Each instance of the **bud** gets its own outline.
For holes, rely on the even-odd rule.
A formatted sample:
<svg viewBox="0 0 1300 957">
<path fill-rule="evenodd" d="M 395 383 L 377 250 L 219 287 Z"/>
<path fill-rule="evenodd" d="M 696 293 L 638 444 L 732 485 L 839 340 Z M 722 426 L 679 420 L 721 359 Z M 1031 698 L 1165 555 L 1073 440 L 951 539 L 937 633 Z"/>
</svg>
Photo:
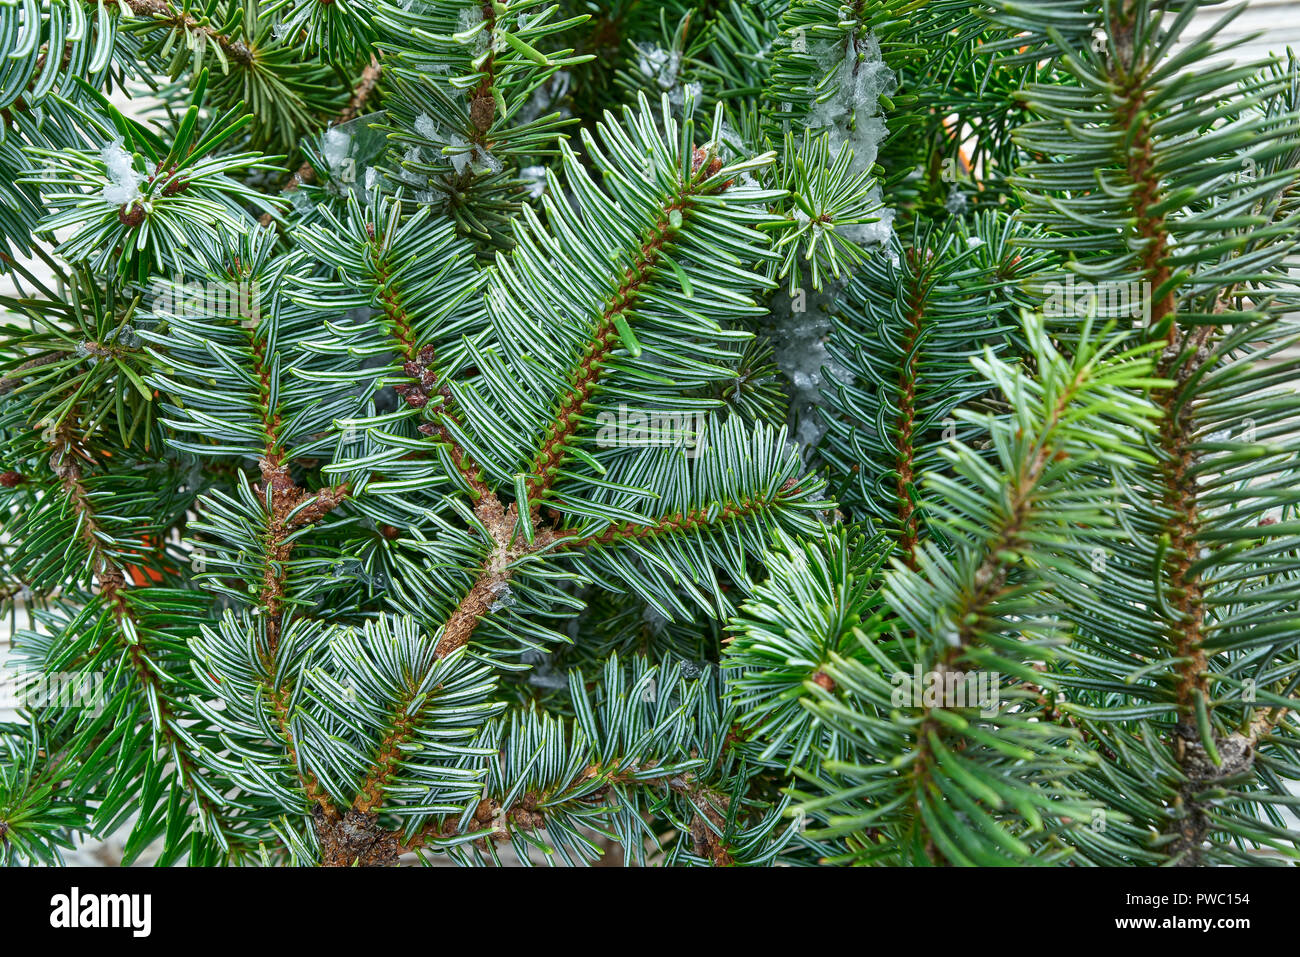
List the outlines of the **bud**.
<svg viewBox="0 0 1300 957">
<path fill-rule="evenodd" d="M 129 228 L 134 229 L 139 227 L 143 222 L 146 216 L 144 206 L 138 202 L 134 202 L 129 208 L 125 203 L 118 209 L 118 217 L 120 222 Z"/>
<path fill-rule="evenodd" d="M 485 132 L 490 128 L 495 117 L 495 104 L 492 95 L 478 95 L 471 101 L 470 112 L 471 121 L 480 132 Z"/>
</svg>

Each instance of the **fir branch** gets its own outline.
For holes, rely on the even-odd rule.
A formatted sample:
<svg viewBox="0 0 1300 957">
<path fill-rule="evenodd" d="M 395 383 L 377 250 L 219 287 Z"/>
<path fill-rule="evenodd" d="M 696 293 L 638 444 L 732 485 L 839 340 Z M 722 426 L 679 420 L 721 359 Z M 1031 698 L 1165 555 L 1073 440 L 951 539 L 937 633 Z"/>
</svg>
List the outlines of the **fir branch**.
<svg viewBox="0 0 1300 957">
<path fill-rule="evenodd" d="M 988 628 L 988 617 L 997 615 L 999 603 L 1009 592 L 1008 574 L 1011 562 L 1025 544 L 1023 533 L 1034 509 L 1046 466 L 1067 454 L 1053 438 L 1063 414 L 1075 401 L 1088 379 L 1090 371 L 1087 367 L 1077 367 L 1073 376 L 1056 394 L 1034 442 L 1036 448 L 1018 472 L 1009 474 L 1005 512 L 998 516 L 999 524 L 991 529 L 982 557 L 969 580 L 971 588 L 963 591 L 950 619 L 958 624 L 956 633 L 940 651 L 934 670 L 944 673 L 963 657 L 972 643 Z M 930 778 L 936 758 L 932 739 L 945 733 L 946 726 L 934 716 L 934 708 L 925 708 L 915 733 L 916 751 L 909 772 L 915 827 L 921 827 L 927 813 L 922 795 L 931 787 Z M 933 837 L 928 835 L 923 841 L 925 853 L 932 862 L 940 862 L 941 855 Z"/>
<path fill-rule="evenodd" d="M 88 828 L 90 811 L 85 803 L 72 797 L 62 787 L 72 775 L 79 755 L 75 749 L 43 738 L 38 729 L 0 725 L 0 866 L 10 865 L 18 858 L 50 865 L 60 864 L 59 849 L 72 849 L 70 832 Z"/>
<path fill-rule="evenodd" d="M 579 363 L 569 372 L 569 390 L 560 401 L 553 421 L 545 433 L 545 440 L 536 453 L 527 482 L 527 497 L 531 507 L 536 509 L 553 484 L 587 406 L 598 386 L 606 363 L 617 345 L 630 346 L 619 331 L 635 308 L 640 290 L 660 263 L 663 255 L 672 250 L 674 233 L 684 228 L 696 206 L 696 197 L 722 194 L 732 181 L 710 182 L 723 165 L 721 160 L 698 147 L 692 158 L 691 177 L 676 186 L 660 207 L 657 220 L 643 238 L 633 262 L 626 270 L 616 289 L 603 304 Z"/>
<path fill-rule="evenodd" d="M 258 490 L 265 498 L 266 532 L 262 557 L 262 589 L 258 600 L 265 611 L 270 649 L 273 654 L 278 644 L 283 615 L 288 561 L 294 545 L 289 536 L 297 526 L 314 523 L 343 501 L 349 490 L 346 484 L 321 490 L 313 496 L 293 481 L 287 461 L 281 447 L 281 409 L 272 406 L 270 372 L 266 362 L 266 342 L 250 329 L 249 339 L 253 361 L 252 372 L 259 389 L 258 407 L 265 443 L 262 457 L 257 461 L 263 484 Z"/>
<path fill-rule="evenodd" d="M 1055 659 L 1064 634 L 1056 618 L 1059 583 L 1084 574 L 1071 555 L 1117 534 L 1108 513 L 1116 489 L 1090 474 L 1127 460 L 1137 435 L 1154 433 L 1156 408 L 1130 391 L 1164 383 L 1150 377 L 1149 346 L 1116 353 L 1117 339 L 1097 344 L 1085 331 L 1075 356 L 1066 360 L 1050 342 L 1040 321 L 1027 316 L 1025 333 L 1037 377 L 989 354 L 977 365 L 1016 408 L 1012 419 L 966 413 L 986 428 L 997 455 L 987 463 L 959 444 L 945 452 L 955 471 L 928 477 L 935 524 L 953 550 L 950 556 L 932 540 L 917 550 L 917 570 L 897 559 L 881 588 L 893 616 L 887 630 L 874 623 L 857 634 L 868 653 L 856 659 L 834 654 L 823 670 L 830 682 L 805 681 L 814 715 L 854 743 L 847 758 L 835 754 L 798 772 L 826 797 L 807 799 L 800 806 L 829 817 L 823 837 L 842 833 L 841 819 L 858 821 L 848 859 L 869 863 L 885 854 L 891 842 L 901 841 L 913 862 L 969 864 L 1024 861 L 1058 854 L 1052 832 L 1038 817 L 1087 815 L 1073 781 L 1092 759 L 1075 731 L 1045 725 L 1029 704 L 1026 689 L 1003 685 L 1015 703 L 988 710 L 951 695 L 895 700 L 904 661 L 943 682 L 971 667 L 999 682 L 1030 673 L 1029 662 Z M 1024 827 L 1001 825 L 1008 793 L 1038 806 Z M 973 830 L 954 809 L 983 822 Z M 868 824 L 884 837 L 859 837 Z M 869 761 L 859 756 L 870 739 Z"/>
<path fill-rule="evenodd" d="M 76 836 L 113 832 L 138 808 L 123 862 L 162 839 L 161 862 L 394 865 L 407 850 L 464 865 L 619 862 L 703 866 L 854 864 L 1251 864 L 1295 861 L 1300 687 L 1300 489 L 1294 263 L 1300 243 L 1300 60 L 1226 64 L 1228 12 L 1202 38 L 1183 39 L 1204 3 L 912 0 L 617 4 L 608 12 L 539 0 L 212 0 L 0 1 L 0 38 L 15 48 L 0 80 L 0 261 L 19 287 L 0 330 L 0 606 L 31 616 L 12 648 L 35 672 L 111 678 L 104 708 L 28 708 L 0 729 L 0 859 L 53 863 Z M 157 91 L 162 108 L 143 123 L 117 112 L 103 91 L 121 80 Z M 56 283 L 37 278 L 26 255 L 54 269 Z"/>
<path fill-rule="evenodd" d="M 1159 738 L 1173 761 L 1137 760 L 1158 785 L 1157 803 L 1130 802 L 1114 779 L 1088 778 L 1090 788 L 1134 816 L 1129 853 L 1145 855 L 1143 829 L 1162 834 L 1159 859 L 1188 867 L 1233 858 L 1235 852 L 1215 835 L 1221 826 L 1265 843 L 1278 835 L 1257 818 L 1249 796 L 1223 806 L 1214 794 L 1224 781 L 1251 769 L 1253 711 L 1211 692 L 1252 655 L 1255 644 L 1294 629 L 1290 572 L 1270 572 L 1270 557 L 1290 547 L 1291 529 L 1260 532 L 1261 548 L 1238 546 L 1237 526 L 1271 529 L 1270 509 L 1290 507 L 1273 489 L 1288 482 L 1290 438 L 1282 433 L 1261 358 L 1281 349 L 1289 330 L 1277 318 L 1286 295 L 1283 263 L 1295 244 L 1294 163 L 1300 144 L 1292 65 L 1215 66 L 1199 70 L 1194 84 L 1185 71 L 1235 44 L 1215 38 L 1240 10 L 1229 12 L 1198 39 L 1174 43 L 1192 21 L 1194 6 L 1168 10 L 1129 2 L 1096 9 L 1081 4 L 1067 27 L 999 3 L 1000 17 L 1029 27 L 1011 60 L 1048 55 L 1080 82 L 1080 101 L 1068 105 L 1057 88 L 1038 83 L 1017 95 L 1045 120 L 1025 125 L 1016 138 L 1033 154 L 1054 159 L 1027 163 L 1019 177 L 1029 214 L 1079 250 L 1077 274 L 1104 286 L 1142 290 L 1146 337 L 1165 346 L 1156 370 L 1168 383 L 1152 393 L 1164 414 L 1155 440 L 1155 468 L 1125 470 L 1134 490 L 1133 537 L 1118 550 L 1119 580 L 1134 579 L 1117 603 L 1072 588 L 1081 624 L 1077 675 L 1068 669 L 1058 677 L 1084 700 L 1062 704 L 1061 713 L 1086 717 L 1115 773 L 1135 760 L 1134 740 Z M 1120 679 L 1131 702 L 1126 718 L 1106 719 L 1115 700 L 1093 696 L 1099 680 Z M 1113 843 L 1080 840 L 1102 862 L 1116 860 Z M 1090 194 L 1074 171 L 1086 168 L 1097 191 Z M 1252 435 L 1256 415 L 1269 424 L 1266 439 Z M 1254 392 L 1233 385 L 1249 377 L 1260 383 Z M 1243 436 L 1219 441 L 1241 422 Z"/>
<path fill-rule="evenodd" d="M 274 657 L 279 644 L 285 611 L 285 595 L 289 559 L 294 547 L 289 535 L 295 527 L 314 523 L 343 501 L 348 491 L 346 484 L 322 490 L 313 496 L 292 481 L 287 463 L 278 448 L 278 410 L 273 414 L 266 410 L 264 414 L 266 437 L 265 455 L 259 460 L 266 505 L 266 532 L 261 559 L 263 571 L 259 605 L 263 609 L 267 638 L 267 651 L 262 663 L 268 674 L 275 674 Z M 281 683 L 265 691 L 273 709 L 278 729 L 291 763 L 298 773 L 308 799 L 321 813 L 327 825 L 336 825 L 339 815 L 315 775 L 303 765 L 290 723 L 292 689 Z M 265 389 L 266 374 L 261 362 L 263 353 L 255 349 L 255 370 Z"/>
<path fill-rule="evenodd" d="M 81 460 L 92 461 L 88 452 L 71 432 L 71 423 L 67 420 L 55 431 L 52 463 L 65 495 L 78 517 L 82 540 L 91 556 L 91 571 L 98 595 L 107 605 L 117 626 L 117 634 L 127 655 L 136 682 L 153 706 L 149 710 L 154 719 L 154 730 L 166 743 L 176 762 L 178 776 L 206 819 L 216 825 L 223 817 L 209 789 L 200 784 L 198 767 L 183 736 L 177 733 L 176 722 L 163 685 L 163 680 L 149 660 L 142 643 L 145 631 L 126 595 L 127 577 L 121 567 L 103 546 L 97 517 L 84 484 Z"/>
<path fill-rule="evenodd" d="M 438 378 L 439 354 L 432 344 L 420 345 L 404 300 L 403 290 L 394 283 L 395 264 L 386 257 L 377 240 L 371 244 L 374 280 L 379 289 L 379 299 L 393 337 L 397 340 L 404 358 L 403 371 L 417 381 L 417 385 L 399 387 L 398 391 L 410 406 L 421 407 L 428 401 L 428 390 Z M 450 388 L 445 384 L 438 387 L 437 394 L 442 401 L 434 413 L 434 422 L 420 424 L 420 433 L 436 438 L 448 447 L 449 456 L 469 488 L 473 499 L 478 502 L 493 494 L 480 469 L 448 428 L 448 424 L 461 426 L 454 411 L 455 400 Z"/>
<path fill-rule="evenodd" d="M 327 826 L 335 826 L 340 819 L 340 815 L 315 774 L 304 767 L 295 736 L 290 726 L 292 689 L 283 683 L 265 690 L 266 698 L 271 705 L 278 731 L 290 764 L 294 767 L 313 811 Z M 261 661 L 268 673 L 272 673 L 273 662 L 269 654 Z"/>
<path fill-rule="evenodd" d="M 754 852 L 735 845 L 737 820 L 751 812 L 736 804 L 737 789 L 746 778 L 730 778 L 729 715 L 713 711 L 714 703 L 701 693 L 713 687 L 709 674 L 689 683 L 682 680 L 680 667 L 650 668 L 639 658 L 627 672 L 613 655 L 605 664 L 603 681 L 591 686 L 577 670 L 569 674 L 569 688 L 578 712 L 567 734 L 557 719 L 530 711 L 517 713 L 484 729 L 479 738 L 492 748 L 473 749 L 487 766 L 489 779 L 480 797 L 457 815 L 440 815 L 408 831 L 399 843 L 401 851 L 416 851 L 431 846 L 449 851 L 468 838 L 484 850 L 499 843 L 536 844 L 535 833 L 546 830 L 564 855 L 571 840 L 578 840 L 580 854 L 590 855 L 589 841 L 572 834 L 577 821 L 601 831 L 601 819 L 619 820 L 620 841 L 629 851 L 643 824 L 627 829 L 639 816 L 638 807 L 657 808 L 671 798 L 683 816 L 673 818 L 697 856 L 719 867 Z M 431 700 L 424 692 L 436 680 L 430 674 L 404 675 L 385 732 L 352 811 L 352 825 L 376 836 L 377 853 L 357 856 L 358 863 L 387 863 L 395 834 L 384 835 L 377 819 L 383 789 L 398 768 L 398 751 L 414 753 L 413 734 Z M 529 780 L 521 783 L 504 769 L 525 761 Z M 538 759 L 537 747 L 548 749 L 545 758 Z M 439 657 L 432 667 L 445 667 Z"/>
<path fill-rule="evenodd" d="M 616 759 L 586 765 L 577 774 L 543 789 L 528 791 L 508 803 L 502 798 L 487 796 L 477 803 L 470 818 L 447 818 L 429 823 L 400 845 L 403 852 L 418 852 L 436 841 L 445 841 L 467 834 L 484 834 L 477 840 L 495 843 L 509 842 L 513 830 L 534 831 L 545 829 L 550 818 L 569 804 L 580 804 L 586 812 L 618 810 L 624 802 L 626 789 L 668 792 L 685 798 L 691 808 L 690 835 L 697 854 L 709 860 L 714 866 L 729 866 L 735 862 L 723 836 L 727 824 L 723 813 L 730 805 L 730 797 L 705 783 L 710 773 L 716 770 L 694 760 L 692 770 L 664 769 L 653 763 L 645 765 Z"/>
<path fill-rule="evenodd" d="M 315 523 L 344 501 L 349 491 L 347 484 L 322 489 L 314 494 L 296 485 L 291 478 L 289 467 L 280 453 L 269 450 L 268 455 L 258 460 L 263 482 L 261 489 L 267 500 L 267 532 L 263 555 L 263 584 L 259 599 L 261 606 L 265 611 L 271 652 L 276 650 L 285 609 L 285 588 L 288 562 L 294 547 L 291 535 L 295 528 Z M 274 448 L 274 443 L 268 440 L 268 450 Z"/>
<path fill-rule="evenodd" d="M 266 637 L 266 648 L 261 653 L 261 664 L 266 674 L 276 676 L 281 680 L 263 689 L 285 751 L 311 805 L 318 810 L 326 826 L 336 826 L 341 817 L 314 773 L 306 768 L 291 726 L 293 690 L 275 664 L 285 619 L 289 561 L 296 543 L 294 533 L 299 527 L 314 524 L 343 502 L 350 492 L 347 484 L 324 488 L 314 494 L 296 484 L 291 475 L 289 459 L 285 452 L 284 412 L 276 397 L 268 351 L 269 336 L 259 334 L 258 324 L 242 320 L 251 363 L 250 373 L 256 390 L 254 412 L 261 432 L 262 444 L 258 467 L 263 482 L 254 489 L 259 493 L 265 525 L 260 554 L 261 586 L 258 596 Z M 236 260 L 235 275 L 242 276 L 254 268 L 254 263 Z"/>
<path fill-rule="evenodd" d="M 493 124 L 498 98 L 504 103 L 504 97 L 498 86 L 496 52 L 494 43 L 488 50 L 480 68 L 482 77 L 477 87 L 468 92 L 470 120 L 469 141 L 487 150 L 490 145 L 487 135 Z M 489 37 L 494 37 L 497 26 L 497 8 L 492 2 L 484 2 L 482 6 L 482 15 L 485 25 L 484 30 Z"/>
<path fill-rule="evenodd" d="M 1134 187 L 1132 197 L 1136 248 L 1140 249 L 1141 274 L 1151 282 L 1153 297 L 1147 329 L 1154 333 L 1164 327 L 1168 344 L 1157 373 L 1177 384 L 1157 393 L 1156 400 L 1164 411 L 1160 432 L 1162 504 L 1166 511 L 1167 558 L 1157 574 L 1166 577 L 1166 598 L 1155 609 L 1165 621 L 1165 633 L 1173 644 L 1177 670 L 1176 701 L 1181 717 L 1170 742 L 1185 779 L 1179 791 L 1185 814 L 1172 825 L 1178 836 L 1169 852 L 1183 866 L 1197 866 L 1210 820 L 1198 807 L 1197 796 L 1204 788 L 1195 766 L 1203 761 L 1196 724 L 1196 700 L 1208 697 L 1208 657 L 1203 646 L 1206 611 L 1202 582 L 1193 565 L 1201 547 L 1195 442 L 1194 383 L 1211 357 L 1209 342 L 1215 330 L 1210 324 L 1197 328 L 1187 340 L 1176 316 L 1176 302 L 1169 264 L 1171 241 L 1163 213 L 1157 211 L 1167 198 L 1156 170 L 1153 118 L 1146 102 L 1151 94 L 1146 53 L 1136 41 L 1137 12 L 1131 3 L 1110 9 L 1105 28 L 1113 40 L 1115 53 L 1106 59 L 1117 87 L 1117 123 L 1128 135 L 1126 172 Z"/>
<path fill-rule="evenodd" d="M 273 655 L 278 645 L 284 610 L 287 564 L 294 547 L 291 534 L 296 527 L 315 523 L 344 500 L 350 492 L 347 483 L 323 489 L 313 495 L 293 482 L 283 444 L 283 410 L 273 398 L 272 372 L 267 355 L 267 338 L 260 336 L 255 326 L 245 326 L 252 365 L 250 370 L 257 389 L 255 407 L 262 433 L 263 445 L 258 464 L 263 483 L 256 489 L 264 498 L 266 533 L 263 543 L 260 603 L 265 612 L 270 651 Z"/>
</svg>

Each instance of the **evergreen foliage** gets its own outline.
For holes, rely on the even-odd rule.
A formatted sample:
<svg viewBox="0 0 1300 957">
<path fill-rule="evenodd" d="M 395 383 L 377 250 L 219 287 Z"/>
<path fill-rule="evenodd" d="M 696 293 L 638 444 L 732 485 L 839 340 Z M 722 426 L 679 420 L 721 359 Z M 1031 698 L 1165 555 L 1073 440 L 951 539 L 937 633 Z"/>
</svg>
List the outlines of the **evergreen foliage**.
<svg viewBox="0 0 1300 957">
<path fill-rule="evenodd" d="M 46 865 L 85 840 L 117 835 L 127 863 L 569 865 L 1191 865 L 1296 863 L 1300 767 L 1300 501 L 1295 264 L 1300 236 L 1300 65 L 1292 58 L 1235 64 L 1222 34 L 1234 11 L 1194 36 L 1197 0 L 580 2 L 531 0 L 0 0 L 0 262 L 12 292 L 0 299 L 0 601 L 14 628 L 8 672 L 21 707 L 0 729 L 0 862 Z"/>
</svg>

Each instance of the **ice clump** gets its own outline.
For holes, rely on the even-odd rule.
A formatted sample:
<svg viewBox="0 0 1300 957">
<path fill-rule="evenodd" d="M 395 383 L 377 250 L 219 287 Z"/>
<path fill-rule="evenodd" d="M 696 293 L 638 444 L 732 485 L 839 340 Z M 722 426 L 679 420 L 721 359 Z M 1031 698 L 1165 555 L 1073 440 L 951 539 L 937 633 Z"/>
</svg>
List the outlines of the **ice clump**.
<svg viewBox="0 0 1300 957">
<path fill-rule="evenodd" d="M 105 343 L 115 343 L 123 348 L 132 350 L 141 348 L 141 341 L 135 329 L 131 325 L 127 324 L 117 329 L 109 331 L 105 337 Z"/>
<path fill-rule="evenodd" d="M 657 634 L 661 632 L 669 623 L 669 619 L 664 616 L 659 610 L 648 604 L 643 607 L 641 618 L 642 622 L 646 624 L 651 631 Z"/>
<path fill-rule="evenodd" d="M 134 169 L 132 156 L 123 147 L 123 140 L 119 138 L 105 146 L 100 155 L 107 168 L 109 180 L 103 188 L 102 195 L 107 202 L 116 205 L 126 205 L 132 203 L 141 196 L 140 185 L 147 177 Z"/>
<path fill-rule="evenodd" d="M 683 82 L 681 75 L 681 53 L 676 50 L 669 51 L 652 44 L 641 43 L 636 45 L 638 56 L 638 68 L 642 75 L 655 82 L 658 87 L 667 93 L 670 105 L 680 109 L 685 103 L 687 98 L 698 98 L 702 91 L 702 85 L 698 82 Z"/>
<path fill-rule="evenodd" d="M 534 649 L 530 649 L 521 656 L 521 662 L 533 666 L 528 677 L 528 681 L 532 686 L 548 689 L 562 689 L 568 687 L 568 680 L 566 674 L 555 669 L 552 653 Z"/>
<path fill-rule="evenodd" d="M 719 129 L 718 144 L 722 149 L 718 153 L 725 163 L 733 157 L 746 155 L 747 149 L 743 139 L 724 118 Z M 742 174 L 740 179 L 741 185 L 753 185 L 756 189 L 758 185 L 750 170 L 745 170 Z M 699 84 L 691 84 L 692 92 Z"/>
<path fill-rule="evenodd" d="M 438 132 L 438 128 L 434 120 L 427 113 L 421 113 L 415 120 L 414 127 L 417 133 L 429 140 L 435 142 L 440 140 Z"/>
<path fill-rule="evenodd" d="M 498 582 L 490 587 L 489 591 L 493 598 L 488 607 L 489 613 L 495 613 L 515 605 L 516 599 L 508 583 L 504 582 Z"/>
<path fill-rule="evenodd" d="M 872 35 L 862 42 L 864 56 L 859 56 L 859 42 L 850 37 L 837 42 L 823 41 L 811 51 L 825 69 L 835 69 L 835 78 L 828 86 L 832 94 L 813 104 L 806 124 L 813 129 L 829 129 L 831 153 L 836 157 L 846 146 L 853 150 L 852 172 L 865 172 L 874 164 L 880 144 L 887 132 L 883 117 L 879 115 L 878 99 L 882 94 L 888 96 L 896 89 L 896 77 L 882 58 L 879 43 Z"/>
<path fill-rule="evenodd" d="M 772 295 L 771 311 L 765 331 L 773 345 L 777 364 L 790 385 L 791 403 L 787 423 L 792 439 L 804 454 L 817 445 L 827 428 L 818 409 L 822 402 L 822 390 L 832 387 L 835 381 L 849 381 L 851 377 L 832 357 L 826 347 L 826 340 L 832 328 L 831 316 L 837 294 L 841 285 L 842 281 L 828 283 L 824 291 L 798 290 L 793 298 L 785 288 Z"/>
<path fill-rule="evenodd" d="M 457 43 L 469 46 L 475 55 L 482 54 L 493 42 L 492 31 L 486 27 L 479 28 L 485 19 L 482 6 L 476 5 L 464 8 L 459 12 L 458 21 L 459 31 L 453 36 Z"/>
<path fill-rule="evenodd" d="M 564 117 L 572 116 L 570 108 L 564 102 L 571 84 L 571 78 L 568 72 L 561 71 L 555 74 L 535 90 L 528 102 L 520 109 L 515 118 L 516 125 L 524 126 L 545 115 L 557 113 Z"/>
<path fill-rule="evenodd" d="M 832 159 L 836 159 L 845 148 L 852 150 L 851 173 L 868 172 L 876 160 L 880 144 L 887 135 L 885 120 L 879 113 L 879 96 L 892 94 L 897 86 L 897 79 L 882 57 L 879 43 L 873 35 L 859 41 L 849 35 L 838 41 L 820 41 L 810 51 L 822 68 L 833 74 L 833 80 L 824 86 L 831 94 L 812 104 L 806 123 L 810 129 L 826 129 Z M 875 243 L 887 244 L 892 232 L 893 210 L 884 209 L 877 223 L 837 226 L 837 232 L 860 246 Z M 880 200 L 881 194 L 878 188 L 871 193 L 873 199 Z"/>
<path fill-rule="evenodd" d="M 423 156 L 419 147 L 411 146 L 404 155 L 402 168 L 397 174 L 398 178 L 409 185 L 423 185 L 423 179 L 418 173 L 408 168 L 406 164 L 417 164 L 423 161 Z"/>
<path fill-rule="evenodd" d="M 332 192 L 345 195 L 354 193 L 366 195 L 375 187 L 378 174 L 373 172 L 372 166 L 388 146 L 386 134 L 373 128 L 380 113 L 371 113 L 326 129 L 321 141 L 320 154 L 329 170 L 329 187 Z"/>
<path fill-rule="evenodd" d="M 638 43 L 636 47 L 638 54 L 638 68 L 645 78 L 654 80 L 661 89 L 668 91 L 677 85 L 680 66 L 680 54 L 676 51 L 668 51 L 649 43 Z"/>
<path fill-rule="evenodd" d="M 503 170 L 503 164 L 487 150 L 466 140 L 454 133 L 450 138 L 448 145 L 450 151 L 447 155 L 456 173 L 461 174 L 468 170 L 477 173 L 495 173 Z"/>
<path fill-rule="evenodd" d="M 348 157 L 351 146 L 351 139 L 346 131 L 336 126 L 327 130 L 324 137 L 322 149 L 322 155 L 333 170 L 339 168 Z"/>
</svg>

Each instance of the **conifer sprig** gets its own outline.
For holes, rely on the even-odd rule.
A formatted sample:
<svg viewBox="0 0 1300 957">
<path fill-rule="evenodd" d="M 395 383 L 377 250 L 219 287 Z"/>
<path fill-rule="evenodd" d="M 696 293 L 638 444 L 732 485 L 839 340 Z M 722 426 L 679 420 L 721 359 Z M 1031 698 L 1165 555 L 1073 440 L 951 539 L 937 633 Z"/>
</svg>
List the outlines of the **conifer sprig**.
<svg viewBox="0 0 1300 957">
<path fill-rule="evenodd" d="M 1299 239 L 1300 75 L 1294 58 L 1224 64 L 1231 11 L 1194 36 L 1203 4 L 1137 0 L 611 3 L 529 0 L 105 0 L 0 0 L 0 266 L 13 289 L 0 294 L 0 605 L 9 618 L 21 708 L 0 726 L 0 862 L 54 862 L 83 841 L 119 835 L 125 863 L 376 865 L 443 858 L 458 865 L 1233 865 L 1295 862 L 1300 611 L 1293 264 Z M 40 700 L 47 682 L 71 682 L 72 703 Z"/>
</svg>

